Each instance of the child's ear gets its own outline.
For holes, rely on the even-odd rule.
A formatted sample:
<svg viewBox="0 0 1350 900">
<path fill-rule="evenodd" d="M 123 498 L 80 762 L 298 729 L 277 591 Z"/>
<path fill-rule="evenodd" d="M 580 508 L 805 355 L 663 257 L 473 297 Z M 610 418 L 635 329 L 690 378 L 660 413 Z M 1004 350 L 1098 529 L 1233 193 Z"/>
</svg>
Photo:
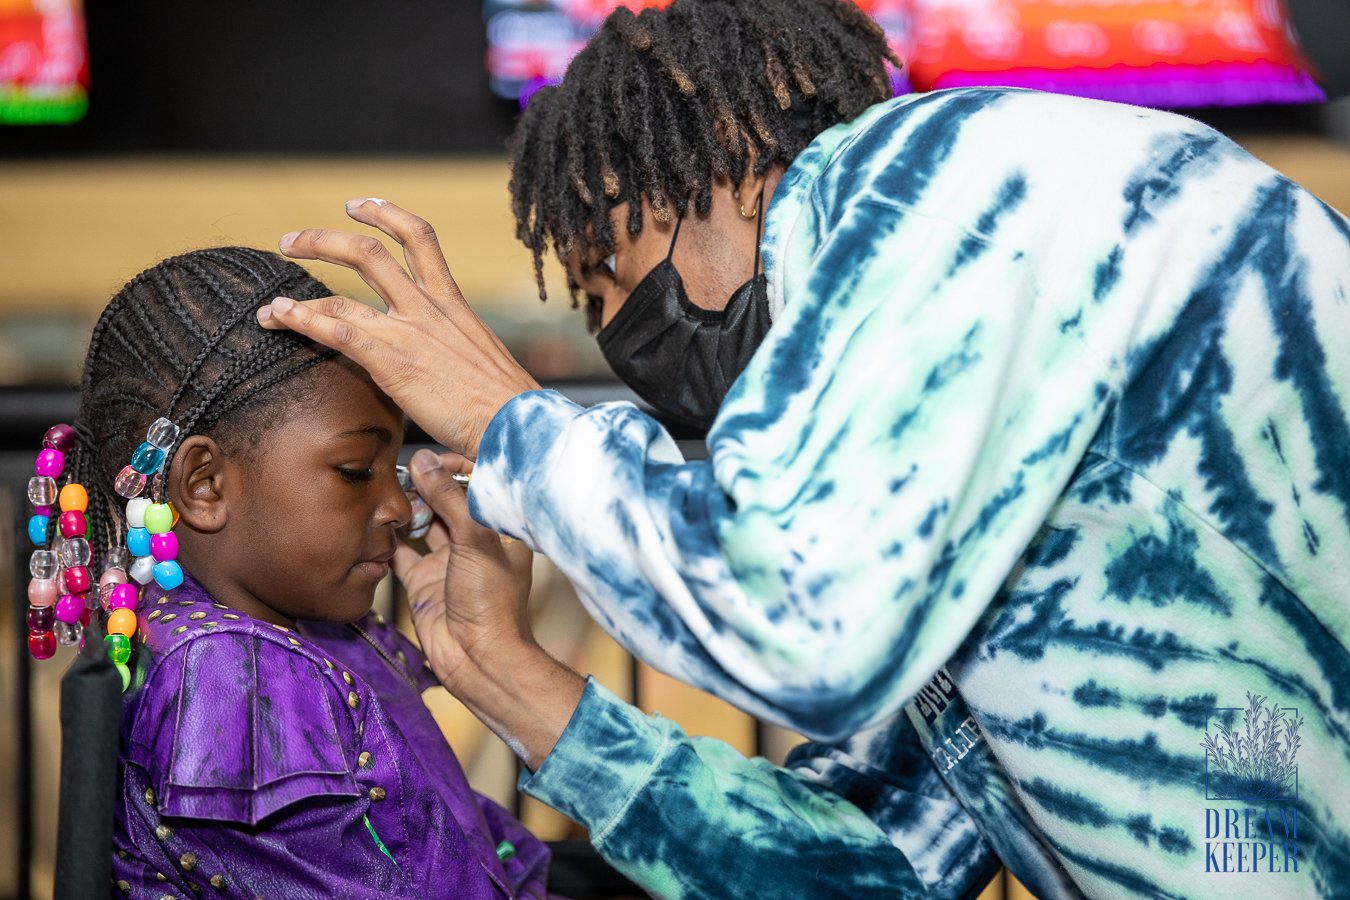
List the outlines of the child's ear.
<svg viewBox="0 0 1350 900">
<path fill-rule="evenodd" d="M 178 450 L 171 468 L 169 492 L 175 506 L 184 522 L 195 531 L 209 533 L 219 532 L 226 523 L 228 516 L 227 502 L 229 470 L 224 455 L 214 440 L 202 435 L 193 435 L 183 441 Z"/>
</svg>

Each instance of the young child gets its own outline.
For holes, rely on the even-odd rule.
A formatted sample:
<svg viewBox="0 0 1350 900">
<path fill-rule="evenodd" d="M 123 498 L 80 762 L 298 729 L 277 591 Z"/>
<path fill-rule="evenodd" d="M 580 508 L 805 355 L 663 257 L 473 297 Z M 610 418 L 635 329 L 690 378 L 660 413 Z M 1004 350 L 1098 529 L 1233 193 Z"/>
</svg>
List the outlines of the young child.
<svg viewBox="0 0 1350 900">
<path fill-rule="evenodd" d="M 419 694 L 435 682 L 417 650 L 369 607 L 412 513 L 395 468 L 403 433 L 403 415 L 359 369 L 301 337 L 259 328 L 253 311 L 279 294 L 307 299 L 331 293 L 299 267 L 268 252 L 224 247 L 185 254 L 141 272 L 113 298 L 92 332 L 77 423 L 49 431 L 34 488 L 48 518 L 29 528 L 35 541 L 51 533 L 53 557 L 35 561 L 29 639 L 36 656 L 50 655 L 54 640 L 77 641 L 81 614 L 108 615 L 109 649 L 125 680 L 114 868 L 119 891 L 137 897 L 543 897 L 549 852 L 499 806 L 474 793 Z"/>
</svg>

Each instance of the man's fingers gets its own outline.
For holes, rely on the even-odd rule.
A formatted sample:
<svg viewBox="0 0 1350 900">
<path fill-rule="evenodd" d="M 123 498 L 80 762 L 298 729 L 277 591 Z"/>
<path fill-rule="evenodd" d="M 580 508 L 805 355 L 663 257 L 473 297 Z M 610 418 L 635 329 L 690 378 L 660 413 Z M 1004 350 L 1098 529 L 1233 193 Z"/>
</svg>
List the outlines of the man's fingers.
<svg viewBox="0 0 1350 900">
<path fill-rule="evenodd" d="M 353 269 L 388 304 L 391 310 L 408 310 L 419 301 L 429 300 L 379 239 L 370 235 L 361 235 L 325 229 L 307 229 L 302 231 L 288 233 L 282 237 L 279 246 L 282 253 L 290 258 L 319 260 Z"/>
<path fill-rule="evenodd" d="M 347 297 L 334 296 L 315 300 L 297 302 L 291 298 L 279 297 L 257 311 L 256 316 L 260 326 L 270 330 L 289 329 L 345 354 L 368 370 L 374 362 L 375 342 L 362 324 L 380 313 Z"/>
<path fill-rule="evenodd" d="M 391 562 L 393 571 L 398 580 L 407 588 L 409 581 L 409 576 L 415 566 L 423 559 L 423 555 L 406 544 L 400 543 L 396 549 L 394 556 Z"/>
<path fill-rule="evenodd" d="M 443 293 L 447 299 L 465 303 L 463 296 L 454 280 L 434 229 L 426 220 L 390 202 L 377 198 L 349 200 L 346 205 L 347 214 L 355 220 L 378 229 L 398 242 L 404 249 L 405 262 L 414 281 L 437 300 Z"/>
<path fill-rule="evenodd" d="M 410 466 L 418 493 L 432 508 L 448 530 L 450 543 L 462 546 L 475 546 L 481 549 L 493 549 L 498 539 L 494 533 L 478 525 L 469 515 L 466 489 L 453 479 L 452 475 L 466 473 L 473 466 L 465 457 L 453 452 L 439 455 L 424 449 L 414 454 Z"/>
<path fill-rule="evenodd" d="M 375 227 L 395 240 L 403 247 L 405 261 L 415 283 L 423 290 L 431 304 L 459 324 L 462 329 L 491 341 L 505 354 L 505 348 L 495 334 L 481 321 L 457 286 L 433 226 L 424 219 L 390 202 L 377 198 L 350 200 L 346 206 L 347 214 L 356 221 Z"/>
</svg>

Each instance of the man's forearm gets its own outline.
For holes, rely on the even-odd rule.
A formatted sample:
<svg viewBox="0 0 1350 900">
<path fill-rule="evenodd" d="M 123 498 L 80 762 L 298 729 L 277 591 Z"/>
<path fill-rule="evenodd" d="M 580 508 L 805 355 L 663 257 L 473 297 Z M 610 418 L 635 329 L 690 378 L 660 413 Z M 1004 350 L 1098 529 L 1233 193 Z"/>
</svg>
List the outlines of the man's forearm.
<svg viewBox="0 0 1350 900">
<path fill-rule="evenodd" d="M 473 658 L 451 691 L 478 718 L 503 740 L 531 770 L 536 770 L 552 750 L 568 724 L 582 696 L 586 682 L 580 675 L 550 656 L 535 643 L 493 649 L 481 659 Z"/>
</svg>

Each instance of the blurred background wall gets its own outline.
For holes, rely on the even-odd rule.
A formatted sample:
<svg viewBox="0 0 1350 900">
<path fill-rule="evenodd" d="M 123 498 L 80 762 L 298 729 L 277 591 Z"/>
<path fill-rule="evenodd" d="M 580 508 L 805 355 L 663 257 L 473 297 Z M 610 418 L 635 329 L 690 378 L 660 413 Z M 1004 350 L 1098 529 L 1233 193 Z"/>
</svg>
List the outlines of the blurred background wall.
<svg viewBox="0 0 1350 900">
<path fill-rule="evenodd" d="M 539 303 L 529 256 L 513 237 L 502 145 L 520 106 L 493 93 L 488 79 L 485 10 L 543 13 L 568 3 L 478 3 L 461 0 L 405 0 L 387 5 L 340 0 L 236 1 L 229 4 L 89 0 L 83 11 L 88 50 L 78 77 L 86 94 L 46 98 L 71 111 L 65 124 L 21 124 L 29 107 L 11 104 L 9 119 L 0 112 L 0 389 L 74 384 L 91 324 L 109 296 L 141 268 L 186 249 L 223 244 L 273 247 L 282 233 L 304 227 L 347 227 L 342 202 L 353 197 L 384 196 L 417 211 L 436 225 L 456 277 L 468 297 L 538 379 L 605 379 L 609 374 L 577 311 L 570 309 L 557 267 L 549 269 L 550 301 Z M 25 513 L 23 499 L 0 487 L 0 753 L 0 790 L 17 797 L 14 714 L 20 667 L 31 666 L 34 771 L 31 806 L 0 817 L 0 897 L 17 895 L 19 865 L 18 825 L 33 826 L 32 896 L 49 895 L 56 812 L 57 682 L 71 652 L 33 666 L 22 653 L 24 543 L 12 527 Z M 730 707 L 639 666 L 587 620 L 557 569 L 539 560 L 533 604 L 542 636 L 555 653 L 650 711 L 659 710 L 694 733 L 721 737 L 741 750 L 781 760 L 794 736 L 758 725 Z M 1194 110 L 1342 211 L 1350 209 L 1350 115 L 1343 103 Z M 515 774 L 513 757 L 444 692 L 427 697 L 478 788 L 512 804 Z M 1334 96 L 1346 88 L 1345 64 L 1350 62 L 1350 16 L 1337 0 L 1304 0 L 1289 20 L 1316 34 L 1322 83 Z M 0 0 L 0 83 L 24 61 L 6 55 L 6 17 L 80 9 L 68 0 Z M 528 802 L 521 815 L 545 838 L 574 834 L 569 822 Z M 315 264 L 316 273 L 338 291 L 369 299 L 370 293 L 345 270 Z M 391 596 L 380 601 L 397 616 Z"/>
</svg>

